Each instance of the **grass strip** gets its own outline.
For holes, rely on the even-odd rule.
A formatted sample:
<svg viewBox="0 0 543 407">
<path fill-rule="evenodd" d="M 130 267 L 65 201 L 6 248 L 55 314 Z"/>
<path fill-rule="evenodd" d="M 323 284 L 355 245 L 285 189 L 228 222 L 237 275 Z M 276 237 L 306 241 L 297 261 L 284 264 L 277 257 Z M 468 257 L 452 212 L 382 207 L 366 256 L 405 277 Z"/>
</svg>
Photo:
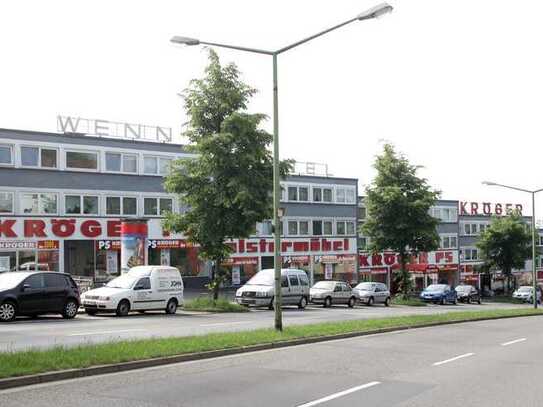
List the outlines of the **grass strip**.
<svg viewBox="0 0 543 407">
<path fill-rule="evenodd" d="M 467 321 L 476 319 L 520 316 L 543 315 L 543 310 L 523 309 L 454 312 L 432 315 L 405 316 L 362 320 L 356 320 L 285 327 L 284 332 L 277 332 L 272 329 L 262 329 L 251 331 L 207 334 L 198 336 L 121 341 L 93 345 L 89 344 L 76 347 L 57 347 L 45 350 L 31 350 L 0 353 L 0 378 L 3 378 L 94 366 L 207 351 L 270 343 L 303 338 L 358 332 L 369 332 L 385 328 L 415 327 L 431 323 L 461 321 Z"/>
<path fill-rule="evenodd" d="M 400 296 L 399 296 L 392 298 L 392 304 L 394 305 L 415 306 L 426 306 L 427 304 L 423 301 L 417 298 L 410 298 L 406 299 Z"/>
<path fill-rule="evenodd" d="M 183 309 L 190 311 L 218 312 L 220 313 L 243 312 L 248 312 L 247 307 L 231 302 L 224 298 L 219 298 L 218 300 L 214 300 L 208 297 L 200 297 L 193 300 L 186 301 L 183 307 Z"/>
</svg>

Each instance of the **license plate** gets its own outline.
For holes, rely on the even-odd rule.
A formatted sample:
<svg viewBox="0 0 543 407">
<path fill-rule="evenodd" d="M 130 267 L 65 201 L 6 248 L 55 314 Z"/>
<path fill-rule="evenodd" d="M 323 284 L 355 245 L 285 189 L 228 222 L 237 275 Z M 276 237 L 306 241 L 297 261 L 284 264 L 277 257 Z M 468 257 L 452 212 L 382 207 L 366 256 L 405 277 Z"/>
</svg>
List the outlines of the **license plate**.
<svg viewBox="0 0 543 407">
<path fill-rule="evenodd" d="M 85 301 L 84 304 L 85 305 L 93 306 L 96 305 L 96 302 L 92 301 Z"/>
</svg>

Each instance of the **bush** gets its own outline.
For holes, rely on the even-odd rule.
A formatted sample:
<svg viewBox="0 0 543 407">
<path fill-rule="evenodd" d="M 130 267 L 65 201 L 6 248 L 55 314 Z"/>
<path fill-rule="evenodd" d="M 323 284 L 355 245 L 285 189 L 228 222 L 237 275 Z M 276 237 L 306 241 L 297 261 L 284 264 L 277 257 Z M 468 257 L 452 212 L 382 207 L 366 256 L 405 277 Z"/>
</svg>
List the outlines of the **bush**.
<svg viewBox="0 0 543 407">
<path fill-rule="evenodd" d="M 190 311 L 196 311 L 219 312 L 246 312 L 249 310 L 247 308 L 236 303 L 231 302 L 224 298 L 220 298 L 216 300 L 209 297 L 200 297 L 193 300 L 187 301 L 185 302 L 184 309 Z"/>
<path fill-rule="evenodd" d="M 392 304 L 395 305 L 416 306 L 426 306 L 427 304 L 423 301 L 417 298 L 409 297 L 407 298 L 401 294 L 396 296 L 392 299 Z"/>
</svg>

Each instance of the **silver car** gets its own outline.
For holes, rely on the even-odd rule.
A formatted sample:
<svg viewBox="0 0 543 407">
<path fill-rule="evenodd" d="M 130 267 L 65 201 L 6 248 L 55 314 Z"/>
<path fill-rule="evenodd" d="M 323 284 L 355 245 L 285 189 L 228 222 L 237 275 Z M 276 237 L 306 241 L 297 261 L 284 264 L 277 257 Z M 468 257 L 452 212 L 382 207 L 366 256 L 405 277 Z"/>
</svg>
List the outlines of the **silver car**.
<svg viewBox="0 0 543 407">
<path fill-rule="evenodd" d="M 353 289 L 353 293 L 356 297 L 358 301 L 365 304 L 369 306 L 373 305 L 375 303 L 383 303 L 387 308 L 390 304 L 391 299 L 389 290 L 385 284 L 377 282 L 361 282 Z"/>
<path fill-rule="evenodd" d="M 310 290 L 310 302 L 317 304 L 321 304 L 325 307 L 330 307 L 334 304 L 345 304 L 352 308 L 356 304 L 356 299 L 352 292 L 351 287 L 346 283 L 342 281 L 332 281 L 328 280 L 317 282 Z"/>
</svg>

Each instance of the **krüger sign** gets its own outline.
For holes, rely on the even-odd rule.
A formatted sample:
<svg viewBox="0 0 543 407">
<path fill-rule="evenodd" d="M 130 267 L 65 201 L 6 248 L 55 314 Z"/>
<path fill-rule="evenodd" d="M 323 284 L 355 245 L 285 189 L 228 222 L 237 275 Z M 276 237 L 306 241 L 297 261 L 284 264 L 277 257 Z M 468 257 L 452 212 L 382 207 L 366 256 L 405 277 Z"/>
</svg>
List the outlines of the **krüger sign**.
<svg viewBox="0 0 543 407">
<path fill-rule="evenodd" d="M 507 215 L 515 211 L 522 215 L 523 206 L 520 204 L 515 204 L 507 203 L 503 204 L 499 203 L 493 204 L 494 203 L 484 202 L 481 203 L 477 202 L 465 202 L 461 201 L 459 204 L 459 214 L 462 215 L 472 215 L 470 216 L 484 215 L 488 216 L 493 215 L 499 216 L 503 215 Z"/>
<path fill-rule="evenodd" d="M 425 253 L 421 253 L 417 256 L 412 257 L 407 265 L 407 269 L 411 271 L 428 271 L 448 269 L 457 267 L 458 263 L 458 250 L 444 250 Z M 359 254 L 359 267 L 362 269 L 367 269 L 389 267 L 396 269 L 400 268 L 398 254 L 393 252 L 384 252 L 382 253 L 363 253 Z"/>
</svg>

